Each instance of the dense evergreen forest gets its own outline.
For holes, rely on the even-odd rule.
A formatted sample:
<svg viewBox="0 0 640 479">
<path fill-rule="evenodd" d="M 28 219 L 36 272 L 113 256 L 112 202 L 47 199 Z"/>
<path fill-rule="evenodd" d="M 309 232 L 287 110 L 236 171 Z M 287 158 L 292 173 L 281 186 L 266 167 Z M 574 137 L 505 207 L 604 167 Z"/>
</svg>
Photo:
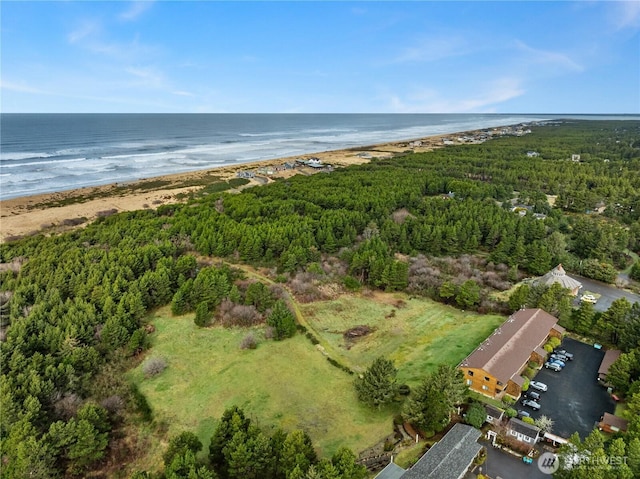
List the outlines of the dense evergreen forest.
<svg viewBox="0 0 640 479">
<path fill-rule="evenodd" d="M 510 304 L 493 299 L 492 292 L 506 290 L 522 277 L 542 275 L 560 262 L 570 271 L 611 283 L 640 251 L 640 121 L 571 121 L 532 126 L 532 133 L 521 137 L 504 136 L 478 145 L 450 146 L 427 153 L 410 154 L 310 176 L 299 175 L 236 194 L 221 193 L 195 197 L 186 203 L 105 217 L 82 229 L 52 237 L 37 236 L 1 245 L 0 262 L 10 265 L 0 273 L 0 304 L 2 371 L 0 379 L 2 478 L 86 475 L 99 465 L 123 430 L 152 418 L 144 397 L 123 379 L 123 372 L 134 365 L 148 345 L 148 311 L 170 303 L 176 315 L 193 310 L 204 325 L 208 318 L 246 306 L 254 309 L 235 310 L 239 316 L 272 322 L 278 340 L 295 333 L 276 293 L 243 283 L 242 273 L 228 264 L 239 263 L 271 267 L 282 282 L 299 280 L 302 273 L 338 263 L 333 279 L 350 288 L 366 287 L 410 292 L 476 310 L 507 312 Z M 629 337 L 629 313 L 639 322 L 638 308 L 626 308 L 619 320 L 626 352 L 639 356 L 640 335 Z M 635 385 L 626 392 L 639 398 L 640 360 L 632 356 L 629 376 Z M 619 344 L 618 330 L 602 323 L 598 330 L 610 344 Z M 213 477 L 206 467 L 200 476 L 189 464 L 170 477 Z M 270 442 L 247 424 L 239 426 L 252 441 Z M 322 468 L 339 468 L 340 457 L 320 463 L 314 456 L 308 462 Z M 601 317 L 574 318 L 587 332 Z M 197 445 L 182 448 L 182 460 L 192 460 Z M 225 266 L 211 266 L 210 257 L 225 259 Z M 637 262 L 630 276 L 640 276 Z M 232 478 L 224 467 L 219 474 Z"/>
</svg>

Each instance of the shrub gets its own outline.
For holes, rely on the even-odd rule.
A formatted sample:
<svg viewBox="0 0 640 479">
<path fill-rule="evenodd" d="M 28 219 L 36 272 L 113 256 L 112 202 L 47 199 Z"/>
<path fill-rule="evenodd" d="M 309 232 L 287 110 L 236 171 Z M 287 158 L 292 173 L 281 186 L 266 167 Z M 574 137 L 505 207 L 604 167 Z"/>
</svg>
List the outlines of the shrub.
<svg viewBox="0 0 640 479">
<path fill-rule="evenodd" d="M 517 416 L 517 412 L 516 409 L 512 408 L 507 408 L 504 413 L 508 418 L 512 418 Z"/>
<path fill-rule="evenodd" d="M 113 208 L 113 209 L 98 211 L 95 215 L 99 218 L 105 218 L 113 215 L 117 213 L 118 211 L 117 209 Z"/>
<path fill-rule="evenodd" d="M 56 400 L 53 405 L 55 414 L 60 418 L 64 420 L 67 420 L 75 416 L 82 403 L 82 399 L 78 395 L 74 393 L 68 393 L 61 396 L 60 399 Z"/>
<path fill-rule="evenodd" d="M 528 367 L 524 370 L 523 375 L 527 379 L 533 379 L 537 371 L 535 369 Z"/>
<path fill-rule="evenodd" d="M 354 373 L 351 369 L 330 357 L 327 357 L 328 362 L 339 369 L 340 369 L 348 373 L 348 374 L 353 375 Z"/>
<path fill-rule="evenodd" d="M 360 289 L 361 288 L 361 284 L 357 279 L 352 276 L 348 275 L 349 276 L 345 276 L 343 280 L 343 284 L 345 288 L 351 291 L 356 291 Z"/>
<path fill-rule="evenodd" d="M 476 428 L 480 429 L 484 423 L 487 415 L 485 410 L 483 406 L 479 403 L 475 402 L 471 404 L 466 413 L 466 422 L 470 425 Z"/>
<path fill-rule="evenodd" d="M 100 405 L 111 414 L 114 415 L 118 414 L 125 406 L 124 400 L 118 395 L 113 395 L 106 398 L 101 401 Z"/>
<path fill-rule="evenodd" d="M 248 333 L 242 340 L 240 346 L 241 349 L 256 349 L 257 347 L 257 341 L 253 333 Z"/>
<path fill-rule="evenodd" d="M 244 327 L 250 327 L 261 323 L 264 320 L 262 316 L 254 305 L 244 305 L 235 303 L 225 298 L 222 302 L 219 308 L 219 316 L 221 324 L 226 327 L 231 327 L 235 326 Z"/>
<path fill-rule="evenodd" d="M 552 345 L 548 343 L 546 343 L 543 347 L 543 348 L 547 353 L 551 353 L 553 350 L 554 349 Z"/>
<path fill-rule="evenodd" d="M 530 380 L 528 377 L 524 377 L 524 381 L 521 389 L 522 389 L 523 392 L 526 392 L 529 388 Z"/>
<path fill-rule="evenodd" d="M 528 424 L 534 425 L 535 424 L 535 420 L 533 418 L 529 417 L 524 417 L 523 416 L 522 421 Z"/>
<path fill-rule="evenodd" d="M 306 337 L 310 340 L 313 345 L 316 345 L 320 343 L 320 342 L 311 332 L 307 331 L 305 334 Z"/>
<path fill-rule="evenodd" d="M 265 337 L 265 339 L 273 339 L 275 336 L 275 328 L 271 326 L 266 326 L 264 333 Z"/>
<path fill-rule="evenodd" d="M 479 453 L 478 454 L 474 462 L 478 465 L 481 465 L 485 463 L 488 455 L 487 453 L 487 449 L 483 446 Z"/>
<path fill-rule="evenodd" d="M 548 342 L 554 349 L 560 346 L 562 341 L 560 338 L 556 337 L 551 337 Z"/>
<path fill-rule="evenodd" d="M 154 357 L 146 359 L 142 365 L 142 370 L 146 377 L 152 377 L 157 375 L 161 373 L 167 366 L 166 359 L 159 357 Z"/>
</svg>

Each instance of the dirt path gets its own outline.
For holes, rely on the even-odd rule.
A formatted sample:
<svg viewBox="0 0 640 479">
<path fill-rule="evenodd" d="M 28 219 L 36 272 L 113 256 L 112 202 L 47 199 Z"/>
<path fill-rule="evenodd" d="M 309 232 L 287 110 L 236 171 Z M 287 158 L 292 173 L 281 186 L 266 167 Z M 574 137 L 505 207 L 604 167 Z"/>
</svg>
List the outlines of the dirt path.
<svg viewBox="0 0 640 479">
<path fill-rule="evenodd" d="M 302 313 L 293 293 L 284 285 L 276 282 L 270 278 L 258 272 L 253 268 L 247 265 L 231 263 L 223 260 L 220 260 L 225 264 L 242 270 L 250 277 L 258 280 L 266 284 L 281 286 L 286 295 L 285 299 L 292 309 L 298 323 L 311 332 L 320 343 L 316 345 L 316 349 L 322 353 L 326 357 L 334 358 L 338 357 L 342 358 L 332 345 L 323 338 L 306 319 Z M 352 368 L 352 364 L 347 364 L 348 368 Z"/>
</svg>

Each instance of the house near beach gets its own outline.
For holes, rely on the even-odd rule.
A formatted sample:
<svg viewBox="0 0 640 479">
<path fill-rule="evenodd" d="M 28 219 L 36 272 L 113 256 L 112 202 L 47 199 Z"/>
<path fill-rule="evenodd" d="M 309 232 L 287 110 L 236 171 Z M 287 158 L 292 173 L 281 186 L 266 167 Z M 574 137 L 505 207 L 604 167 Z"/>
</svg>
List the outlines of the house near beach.
<svg viewBox="0 0 640 479">
<path fill-rule="evenodd" d="M 552 337 L 561 338 L 565 330 L 557 324 L 558 319 L 543 310 L 539 309 L 522 309 L 514 313 L 457 366 L 463 372 L 466 383 L 470 389 L 491 398 L 502 399 L 505 394 L 515 398 L 520 396 L 525 379 L 522 374 L 530 362 L 543 363 L 547 354 L 542 346 Z"/>
</svg>

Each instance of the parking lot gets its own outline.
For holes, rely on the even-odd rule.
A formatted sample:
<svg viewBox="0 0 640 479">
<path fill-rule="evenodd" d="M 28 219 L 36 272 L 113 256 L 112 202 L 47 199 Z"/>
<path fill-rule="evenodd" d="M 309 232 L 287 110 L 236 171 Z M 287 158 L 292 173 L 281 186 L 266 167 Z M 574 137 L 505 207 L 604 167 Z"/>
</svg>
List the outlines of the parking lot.
<svg viewBox="0 0 640 479">
<path fill-rule="evenodd" d="M 534 380 L 547 384 L 549 391 L 540 393 L 541 397 L 540 403 L 541 409 L 537 412 L 518 403 L 516 408 L 528 411 L 534 419 L 542 415 L 552 418 L 555 422 L 551 432 L 565 438 L 569 438 L 574 432 L 578 432 L 583 439 L 589 434 L 604 412 L 614 413 L 615 404 L 605 389 L 597 382 L 597 373 L 605 351 L 596 349 L 592 346 L 569 338 L 565 338 L 561 347 L 574 354 L 574 361 L 567 361 L 565 368 L 558 372 L 543 367 Z"/>
<path fill-rule="evenodd" d="M 578 306 L 580 303 L 579 299 L 582 293 L 586 291 L 599 294 L 600 297 L 594 306 L 594 310 L 604 312 L 609 308 L 614 300 L 624 297 L 631 303 L 640 302 L 640 295 L 635 294 L 595 280 L 575 275 L 567 275 L 582 283 L 582 287 L 578 295 L 575 300 L 574 305 Z"/>
</svg>

